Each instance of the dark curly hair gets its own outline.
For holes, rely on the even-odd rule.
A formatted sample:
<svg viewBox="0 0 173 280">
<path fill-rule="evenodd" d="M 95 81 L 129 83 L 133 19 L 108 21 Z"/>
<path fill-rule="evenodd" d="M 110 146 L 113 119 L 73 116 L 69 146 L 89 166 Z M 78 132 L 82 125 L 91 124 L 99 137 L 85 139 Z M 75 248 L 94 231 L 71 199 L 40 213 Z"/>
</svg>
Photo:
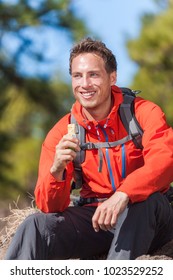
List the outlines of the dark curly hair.
<svg viewBox="0 0 173 280">
<path fill-rule="evenodd" d="M 105 64 L 105 68 L 108 73 L 113 73 L 111 72 L 117 71 L 117 62 L 115 57 L 111 50 L 109 50 L 103 42 L 89 38 L 85 38 L 73 47 L 70 52 L 69 67 L 69 72 L 71 76 L 71 67 L 73 59 L 79 55 L 83 53 L 94 53 L 101 57 L 104 60 Z"/>
</svg>

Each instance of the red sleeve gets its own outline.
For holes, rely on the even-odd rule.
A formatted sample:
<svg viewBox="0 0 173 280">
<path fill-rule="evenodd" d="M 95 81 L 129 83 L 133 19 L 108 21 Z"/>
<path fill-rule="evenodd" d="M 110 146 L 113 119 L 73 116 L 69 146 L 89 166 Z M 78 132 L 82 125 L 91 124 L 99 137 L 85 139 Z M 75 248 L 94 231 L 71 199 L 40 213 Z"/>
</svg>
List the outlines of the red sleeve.
<svg viewBox="0 0 173 280">
<path fill-rule="evenodd" d="M 153 193 L 158 191 L 165 192 L 168 188 L 171 182 L 173 182 L 173 129 L 166 124 L 165 116 L 161 109 L 154 103 L 137 98 L 135 105 L 135 112 L 136 117 L 144 131 L 142 139 L 143 149 L 144 165 L 128 175 L 118 190 L 127 193 L 132 203 L 144 200 Z"/>
<path fill-rule="evenodd" d="M 55 178 L 51 175 L 50 170 L 51 165 L 52 165 L 55 153 L 55 148 L 58 143 L 63 135 L 67 133 L 67 129 L 68 118 L 66 117 L 56 124 L 48 134 L 42 146 L 41 154 L 40 159 L 39 166 L 38 179 L 36 184 L 35 193 L 35 197 L 38 208 L 44 212 L 60 212 L 67 208 L 69 204 L 70 200 L 71 178 L 72 180 L 73 168 L 72 163 L 68 164 L 64 174 L 64 180 L 58 183 Z"/>
</svg>

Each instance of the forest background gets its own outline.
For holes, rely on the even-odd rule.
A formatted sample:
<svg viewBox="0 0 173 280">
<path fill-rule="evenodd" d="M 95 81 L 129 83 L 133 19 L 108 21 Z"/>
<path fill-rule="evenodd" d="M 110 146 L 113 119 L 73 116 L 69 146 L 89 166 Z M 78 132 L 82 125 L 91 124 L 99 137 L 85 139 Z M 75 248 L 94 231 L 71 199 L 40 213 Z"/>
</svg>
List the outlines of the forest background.
<svg viewBox="0 0 173 280">
<path fill-rule="evenodd" d="M 88 36 L 103 40 L 98 34 L 90 29 L 88 24 L 76 10 L 75 0 L 5 0 L 0 2 L 0 206 L 1 210 L 8 209 L 8 204 L 19 199 L 19 205 L 30 203 L 36 182 L 41 145 L 49 129 L 56 123 L 59 118 L 69 111 L 74 101 L 69 76 L 63 72 L 62 62 L 67 53 L 64 42 L 68 42 L 68 48 L 81 38 Z M 135 65 L 135 72 L 128 84 L 119 85 L 142 90 L 141 96 L 157 103 L 165 112 L 169 124 L 173 127 L 173 38 L 172 34 L 173 26 L 173 0 L 149 0 L 159 7 L 156 13 L 145 13 L 140 17 L 141 27 L 137 38 L 126 38 L 125 45 L 129 56 Z M 49 71 L 51 65 L 55 64 L 55 58 L 51 57 L 49 52 L 50 44 L 57 44 L 55 48 L 64 48 L 57 64 Z M 48 34 L 53 31 L 56 37 L 56 41 L 51 41 Z M 116 22 L 115 24 L 115 37 L 116 35 Z M 114 33 L 109 35 L 113 37 Z"/>
</svg>

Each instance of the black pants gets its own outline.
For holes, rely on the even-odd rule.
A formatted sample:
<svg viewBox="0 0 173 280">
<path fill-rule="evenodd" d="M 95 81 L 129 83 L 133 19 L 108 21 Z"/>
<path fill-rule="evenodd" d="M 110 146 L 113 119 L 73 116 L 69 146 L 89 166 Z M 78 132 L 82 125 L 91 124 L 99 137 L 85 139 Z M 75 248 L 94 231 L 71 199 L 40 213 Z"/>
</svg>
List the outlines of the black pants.
<svg viewBox="0 0 173 280">
<path fill-rule="evenodd" d="M 69 207 L 62 213 L 48 213 L 50 214 L 38 213 L 34 214 L 26 218 L 24 222 L 20 225 L 6 253 L 5 259 L 14 260 L 30 260 L 57 259 L 92 258 L 92 256 L 104 253 L 108 253 L 108 259 L 134 259 L 143 254 L 147 254 L 157 249 L 173 238 L 173 211 L 168 202 L 167 198 L 159 193 L 155 193 L 149 197 L 146 201 L 140 203 L 130 204 L 120 216 L 114 230 L 110 231 L 103 231 L 101 230 L 97 233 L 93 230 L 91 220 L 96 208 L 94 207 L 85 206 L 81 207 Z"/>
</svg>

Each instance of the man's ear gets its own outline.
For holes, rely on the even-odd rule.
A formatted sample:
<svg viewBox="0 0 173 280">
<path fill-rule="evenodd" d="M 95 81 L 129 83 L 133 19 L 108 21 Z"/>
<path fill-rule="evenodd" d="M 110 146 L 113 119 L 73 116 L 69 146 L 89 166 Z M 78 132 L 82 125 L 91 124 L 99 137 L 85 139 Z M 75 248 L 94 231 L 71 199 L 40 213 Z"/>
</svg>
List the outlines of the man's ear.
<svg viewBox="0 0 173 280">
<path fill-rule="evenodd" d="M 110 78 L 111 86 L 115 85 L 117 80 L 117 73 L 115 71 L 110 74 Z"/>
</svg>

